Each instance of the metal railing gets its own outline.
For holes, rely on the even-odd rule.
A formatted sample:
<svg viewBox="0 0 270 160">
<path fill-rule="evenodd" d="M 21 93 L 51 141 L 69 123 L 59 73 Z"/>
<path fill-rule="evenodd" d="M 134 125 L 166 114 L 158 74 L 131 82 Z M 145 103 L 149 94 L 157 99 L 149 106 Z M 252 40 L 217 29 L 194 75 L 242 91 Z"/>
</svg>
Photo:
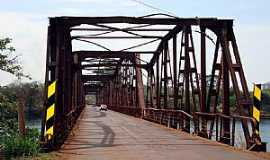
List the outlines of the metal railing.
<svg viewBox="0 0 270 160">
<path fill-rule="evenodd" d="M 236 124 L 237 120 L 242 121 L 248 121 L 252 126 L 256 126 L 258 124 L 254 118 L 245 116 L 235 115 L 230 115 L 230 116 L 220 113 L 212 113 L 194 112 L 192 115 L 182 110 L 165 109 L 147 108 L 143 109 L 143 118 L 150 121 L 164 125 L 171 128 L 179 129 L 183 131 L 189 132 L 206 138 L 211 139 L 215 136 L 215 140 L 221 142 L 226 143 L 232 146 L 235 146 L 236 130 Z M 228 120 L 230 127 L 230 132 L 226 133 L 221 130 L 224 120 Z M 252 134 L 248 140 L 253 143 L 260 144 L 260 141 L 256 141 L 256 137 L 254 137 L 255 133 L 254 127 L 250 127 L 252 128 Z M 215 130 L 214 128 L 215 125 Z"/>
<path fill-rule="evenodd" d="M 149 108 L 145 108 L 143 118 L 160 124 L 164 124 L 168 126 L 169 127 L 180 129 L 185 131 L 190 132 L 190 125 L 193 120 L 193 116 L 190 114 L 189 114 L 182 110 L 163 109 Z"/>
</svg>

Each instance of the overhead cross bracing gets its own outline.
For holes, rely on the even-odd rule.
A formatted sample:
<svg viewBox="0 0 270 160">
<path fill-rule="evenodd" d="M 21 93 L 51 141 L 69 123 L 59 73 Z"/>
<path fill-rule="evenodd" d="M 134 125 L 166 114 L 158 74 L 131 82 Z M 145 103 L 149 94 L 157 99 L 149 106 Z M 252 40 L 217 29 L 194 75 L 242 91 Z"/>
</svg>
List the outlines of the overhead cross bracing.
<svg viewBox="0 0 270 160">
<path fill-rule="evenodd" d="M 254 129 L 257 125 L 251 115 L 252 102 L 249 93 L 233 29 L 233 20 L 229 19 L 205 18 L 181 18 L 154 14 L 142 17 L 58 17 L 50 18 L 50 25 L 48 31 L 47 67 L 46 74 L 46 87 L 56 80 L 57 84 L 55 118 L 53 122 L 55 126 L 54 135 L 50 135 L 51 139 L 46 143 L 55 146 L 62 143 L 84 107 L 84 94 L 89 93 L 96 93 L 97 104 L 105 104 L 112 110 L 132 115 L 163 124 L 168 123 L 173 127 L 180 127 L 183 131 L 192 132 L 200 136 L 211 139 L 215 137 L 217 141 L 232 145 L 235 145 L 235 130 L 234 126 L 236 119 L 241 120 L 247 149 L 260 150 L 262 146 L 260 135 L 249 129 L 249 127 Z M 236 111 L 232 110 L 229 97 L 230 87 L 233 88 L 236 99 Z M 43 124 L 42 132 L 44 141 L 48 140 L 46 124 Z M 208 75 L 207 71 L 208 67 L 210 71 Z"/>
</svg>

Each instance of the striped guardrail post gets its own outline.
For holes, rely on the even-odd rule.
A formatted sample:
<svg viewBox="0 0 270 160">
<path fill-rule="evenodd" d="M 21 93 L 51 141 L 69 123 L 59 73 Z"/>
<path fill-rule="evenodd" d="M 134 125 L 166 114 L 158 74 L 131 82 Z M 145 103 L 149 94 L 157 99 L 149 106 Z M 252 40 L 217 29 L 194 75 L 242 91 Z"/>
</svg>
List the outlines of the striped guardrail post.
<svg viewBox="0 0 270 160">
<path fill-rule="evenodd" d="M 55 110 L 55 102 L 56 96 L 55 98 L 56 88 L 56 81 L 54 81 L 50 84 L 49 84 L 47 93 L 47 97 L 46 114 L 45 133 L 44 131 L 45 135 L 44 135 L 47 140 L 51 140 L 54 135 L 54 128 Z"/>
<path fill-rule="evenodd" d="M 261 111 L 262 92 L 261 88 L 261 84 L 254 84 L 253 99 L 252 115 L 253 117 L 256 121 L 257 122 L 254 129 L 255 129 L 254 137 L 255 143 L 249 150 L 256 151 L 261 151 L 266 152 L 266 143 L 261 141 L 259 130 L 259 126 Z"/>
<path fill-rule="evenodd" d="M 253 115 L 253 118 L 256 120 L 257 124 L 255 127 L 255 131 L 256 135 L 259 135 L 259 124 L 260 120 L 261 104 L 261 96 L 262 98 L 261 84 L 254 84 L 253 99 L 253 109 L 252 107 L 253 113 L 252 111 Z"/>
</svg>

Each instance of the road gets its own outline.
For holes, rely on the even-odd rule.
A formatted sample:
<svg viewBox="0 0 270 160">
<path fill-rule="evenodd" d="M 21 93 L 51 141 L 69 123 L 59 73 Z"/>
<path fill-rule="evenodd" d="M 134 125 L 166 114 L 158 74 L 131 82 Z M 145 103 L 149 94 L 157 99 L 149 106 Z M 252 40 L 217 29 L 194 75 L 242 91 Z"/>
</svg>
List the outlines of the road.
<svg viewBox="0 0 270 160">
<path fill-rule="evenodd" d="M 193 135 L 165 127 L 160 125 L 112 111 L 98 111 L 95 107 L 87 106 L 82 113 L 75 127 L 65 143 L 57 153 L 59 159 L 68 160 L 117 160 L 200 160 L 260 160 L 269 159 L 269 155 L 262 153 L 257 153 L 239 150 L 223 144 L 198 137 Z"/>
</svg>

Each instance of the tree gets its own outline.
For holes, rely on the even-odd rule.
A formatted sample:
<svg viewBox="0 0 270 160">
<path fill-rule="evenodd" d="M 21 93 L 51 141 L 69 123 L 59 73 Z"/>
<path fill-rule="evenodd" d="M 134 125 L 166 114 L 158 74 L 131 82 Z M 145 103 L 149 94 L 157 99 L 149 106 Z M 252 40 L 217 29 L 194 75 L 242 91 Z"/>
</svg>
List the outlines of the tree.
<svg viewBox="0 0 270 160">
<path fill-rule="evenodd" d="M 19 80 L 19 82 L 21 78 L 24 77 L 31 79 L 29 75 L 27 75 L 23 74 L 22 67 L 19 63 L 18 60 L 18 55 L 16 55 L 14 54 L 15 50 L 15 48 L 11 45 L 12 39 L 8 38 L 2 38 L 4 39 L 0 39 L 0 70 L 2 70 L 10 73 L 16 76 Z M 18 90 L 17 99 L 18 112 L 19 126 L 19 131 L 23 136 L 25 133 L 25 127 L 24 108 L 24 98 L 26 97 L 23 97 L 24 94 L 22 90 Z"/>
<path fill-rule="evenodd" d="M 12 54 L 15 52 L 15 48 L 12 46 L 10 44 L 12 40 L 9 38 L 3 38 L 5 39 L 0 39 L 0 69 L 4 71 L 8 72 L 17 76 L 21 76 L 21 72 L 22 68 L 21 65 L 18 64 L 18 56 Z"/>
</svg>

